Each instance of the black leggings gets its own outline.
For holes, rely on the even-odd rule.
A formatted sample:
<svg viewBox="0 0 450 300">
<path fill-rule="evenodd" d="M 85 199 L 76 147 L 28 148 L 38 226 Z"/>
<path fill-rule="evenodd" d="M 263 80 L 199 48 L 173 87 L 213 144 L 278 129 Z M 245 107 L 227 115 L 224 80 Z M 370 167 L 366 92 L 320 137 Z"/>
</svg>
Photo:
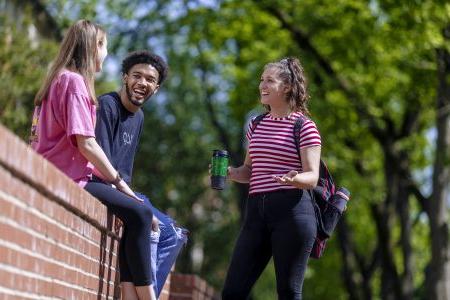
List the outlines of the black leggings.
<svg viewBox="0 0 450 300">
<path fill-rule="evenodd" d="M 124 229 L 119 248 L 119 258 L 120 282 L 133 282 L 135 286 L 145 286 L 151 284 L 151 279 L 150 246 L 151 224 L 153 215 L 150 207 L 132 198 L 104 183 L 91 181 L 84 187 L 88 192 L 98 199 L 111 210 L 111 212 L 121 219 L 124 224 Z"/>
<path fill-rule="evenodd" d="M 247 201 L 244 222 L 237 241 L 227 275 L 221 299 L 246 299 L 252 287 L 266 266 L 269 260 L 273 256 L 276 275 L 278 299 L 301 299 L 304 274 L 316 234 L 316 219 L 313 205 L 309 193 L 305 191 L 296 189 L 297 190 L 286 190 L 250 195 Z"/>
</svg>

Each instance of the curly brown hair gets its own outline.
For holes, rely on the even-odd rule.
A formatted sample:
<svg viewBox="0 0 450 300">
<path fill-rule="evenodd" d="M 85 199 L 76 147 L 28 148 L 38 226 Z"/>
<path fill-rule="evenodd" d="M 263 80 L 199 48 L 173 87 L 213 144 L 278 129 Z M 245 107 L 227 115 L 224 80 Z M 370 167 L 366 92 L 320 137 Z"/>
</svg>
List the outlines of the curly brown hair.
<svg viewBox="0 0 450 300">
<path fill-rule="evenodd" d="M 310 115 L 307 105 L 309 99 L 309 95 L 307 91 L 307 82 L 302 65 L 298 59 L 294 57 L 282 58 L 279 62 L 272 62 L 265 65 L 264 70 L 271 68 L 275 68 L 279 71 L 278 75 L 283 82 L 285 84 L 291 87 L 287 95 L 286 99 L 289 104 L 291 111 L 298 111 L 308 116 Z M 264 105 L 265 108 L 270 111 L 270 105 Z"/>
</svg>

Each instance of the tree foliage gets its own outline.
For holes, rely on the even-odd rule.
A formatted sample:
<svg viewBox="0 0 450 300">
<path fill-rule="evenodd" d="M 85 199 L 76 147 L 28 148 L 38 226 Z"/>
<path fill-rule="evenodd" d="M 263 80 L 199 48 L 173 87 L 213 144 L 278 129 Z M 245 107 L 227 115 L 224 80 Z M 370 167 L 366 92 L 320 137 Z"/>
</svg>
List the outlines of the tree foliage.
<svg viewBox="0 0 450 300">
<path fill-rule="evenodd" d="M 158 94 L 145 108 L 145 128 L 135 167 L 135 188 L 149 195 L 157 206 L 173 215 L 180 224 L 191 230 L 190 241 L 177 264 L 178 271 L 198 273 L 218 288 L 222 285 L 234 242 L 239 229 L 240 215 L 247 192 L 245 185 L 231 185 L 221 193 L 209 189 L 207 168 L 213 148 L 225 148 L 231 152 L 233 165 L 241 164 L 244 155 L 243 130 L 249 117 L 260 110 L 257 88 L 263 65 L 286 56 L 296 56 L 301 59 L 309 80 L 311 114 L 319 127 L 323 141 L 323 155 L 339 184 L 349 187 L 353 195 L 349 209 L 329 245 L 323 259 L 310 262 L 305 283 L 305 299 L 444 299 L 450 276 L 442 269 L 448 266 L 448 223 L 445 182 L 450 181 L 449 146 L 450 7 L 445 1 L 373 1 L 341 0 L 330 2 L 317 0 L 265 1 L 118 1 L 61 1 L 45 1 L 46 10 L 63 29 L 74 19 L 84 16 L 93 17 L 109 31 L 111 64 L 118 64 L 125 53 L 131 50 L 146 48 L 164 56 L 169 61 L 170 77 Z M 26 118 L 31 107 L 24 97 L 32 97 L 45 67 L 55 50 L 54 42 L 42 42 L 38 48 L 26 47 L 27 40 L 7 40 L 13 30 L 24 31 L 20 28 L 1 27 L 6 33 L 0 42 L 1 76 L 7 76 L 2 89 L 2 121 L 22 136 L 28 126 Z M 254 299 L 274 299 L 276 287 L 273 268 L 269 267 L 254 288 Z M 22 119 L 11 117 L 21 111 L 16 103 L 28 103 L 22 111 Z M 113 85 L 99 86 L 100 93 Z"/>
</svg>

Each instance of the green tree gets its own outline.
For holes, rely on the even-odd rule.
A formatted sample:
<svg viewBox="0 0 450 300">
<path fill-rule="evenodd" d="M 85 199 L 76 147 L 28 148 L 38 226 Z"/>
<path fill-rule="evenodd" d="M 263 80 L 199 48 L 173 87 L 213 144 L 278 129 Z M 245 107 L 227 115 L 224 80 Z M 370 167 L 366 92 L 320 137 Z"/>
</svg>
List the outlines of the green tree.
<svg viewBox="0 0 450 300">
<path fill-rule="evenodd" d="M 145 132 L 135 167 L 135 186 L 150 195 L 157 206 L 169 211 L 180 223 L 191 230 L 190 240 L 177 265 L 178 271 L 198 273 L 218 288 L 222 285 L 247 193 L 246 185 L 232 185 L 221 193 L 209 189 L 207 167 L 212 149 L 225 148 L 231 152 L 233 165 L 241 164 L 244 155 L 243 132 L 248 115 L 258 113 L 258 80 L 264 64 L 291 55 L 300 57 L 310 81 L 311 111 L 323 137 L 323 155 L 339 184 L 348 186 L 354 196 L 349 209 L 321 260 L 311 262 L 306 276 L 305 299 L 449 299 L 448 257 L 448 201 L 450 124 L 449 51 L 449 5 L 442 1 L 368 1 L 340 0 L 334 3 L 319 0 L 265 1 L 244 1 L 228 0 L 212 2 L 190 1 L 130 1 L 92 2 L 62 0 L 45 2 L 44 7 L 62 28 L 79 16 L 95 17 L 110 33 L 112 60 L 118 62 L 127 51 L 145 47 L 166 57 L 171 68 L 168 82 L 153 101 L 145 107 Z M 272 268 L 268 268 L 254 288 L 253 299 L 275 298 L 275 280 Z M 32 54 L 22 45 L 2 56 L 2 69 L 16 53 L 25 54 L 16 63 L 21 68 Z M 19 132 L 29 126 L 17 125 L 2 112 L 2 121 Z M 19 81 L 23 77 L 10 72 L 10 80 Z M 8 94 L 3 99 L 16 98 Z"/>
<path fill-rule="evenodd" d="M 27 139 L 28 135 L 34 96 L 45 73 L 51 56 L 56 53 L 56 43 L 50 40 L 42 39 L 35 35 L 35 28 L 30 17 L 31 11 L 26 9 L 20 14 L 20 18 L 16 18 L 12 15 L 4 13 L 0 13 L 0 51 L 0 118 L 2 123 L 5 124 L 23 139 Z"/>
</svg>

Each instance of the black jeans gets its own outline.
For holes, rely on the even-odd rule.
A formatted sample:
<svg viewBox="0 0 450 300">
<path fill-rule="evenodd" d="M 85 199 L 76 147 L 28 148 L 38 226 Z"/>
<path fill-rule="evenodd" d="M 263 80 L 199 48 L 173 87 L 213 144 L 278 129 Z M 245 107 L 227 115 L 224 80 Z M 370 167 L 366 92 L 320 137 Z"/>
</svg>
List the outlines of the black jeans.
<svg viewBox="0 0 450 300">
<path fill-rule="evenodd" d="M 222 293 L 222 299 L 229 299 L 238 300 L 247 298 L 252 287 L 266 266 L 269 260 L 273 256 L 276 275 L 278 299 L 301 299 L 304 275 L 312 247 L 315 239 L 317 227 L 314 207 L 308 191 L 297 190 L 286 190 L 250 195 L 247 202 L 244 223 L 241 229 L 234 251 Z"/>
<path fill-rule="evenodd" d="M 140 202 L 132 198 L 104 183 L 91 181 L 84 187 L 88 192 L 98 199 L 112 211 L 115 215 L 119 217 L 124 224 L 124 229 L 119 248 L 119 258 L 120 282 L 133 282 L 135 286 L 143 286 L 150 285 L 152 281 L 152 274 L 150 258 L 150 244 L 151 226 L 153 214 L 150 206 Z"/>
</svg>

